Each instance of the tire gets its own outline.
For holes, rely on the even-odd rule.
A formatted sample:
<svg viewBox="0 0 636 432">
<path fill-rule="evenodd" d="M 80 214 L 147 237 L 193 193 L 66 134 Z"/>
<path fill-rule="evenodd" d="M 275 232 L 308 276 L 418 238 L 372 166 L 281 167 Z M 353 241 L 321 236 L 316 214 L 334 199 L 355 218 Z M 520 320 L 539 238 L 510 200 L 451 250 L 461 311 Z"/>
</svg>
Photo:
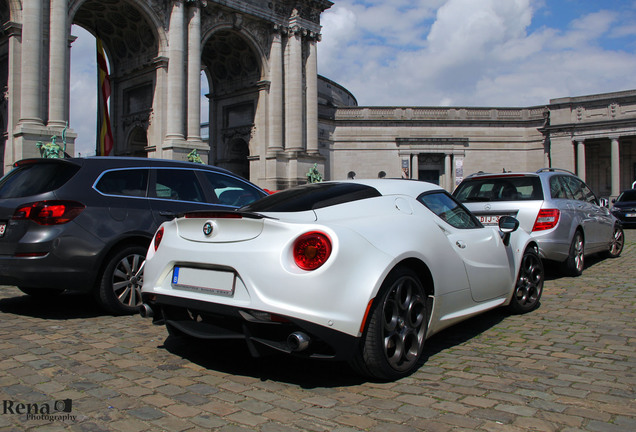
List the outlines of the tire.
<svg viewBox="0 0 636 432">
<path fill-rule="evenodd" d="M 65 289 L 57 289 L 34 287 L 18 287 L 19 290 L 28 295 L 37 298 L 48 298 L 55 297 L 63 293 Z"/>
<path fill-rule="evenodd" d="M 408 376 L 421 365 L 423 351 L 428 323 L 428 315 L 425 291 L 417 275 L 408 268 L 399 267 L 390 273 L 382 286 L 370 312 L 368 326 L 362 337 L 360 349 L 352 362 L 354 368 L 365 375 L 382 380 L 392 380 Z"/>
<path fill-rule="evenodd" d="M 141 290 L 143 282 L 143 269 L 142 265 L 145 260 L 147 249 L 141 246 L 131 245 L 118 250 L 109 256 L 100 279 L 97 293 L 100 304 L 109 312 L 116 315 L 120 315 L 137 313 L 141 303 Z"/>
<path fill-rule="evenodd" d="M 564 270 L 567 275 L 574 276 L 580 276 L 583 271 L 585 263 L 584 256 L 584 241 L 582 233 L 578 229 L 575 233 L 570 246 L 569 255 L 564 264 Z"/>
<path fill-rule="evenodd" d="M 545 278 L 544 267 L 536 249 L 534 248 L 528 248 L 524 253 L 521 263 L 513 295 L 509 307 L 510 311 L 516 314 L 520 314 L 530 312 L 538 307 L 542 293 Z"/>
<path fill-rule="evenodd" d="M 623 229 L 619 225 L 615 225 L 614 227 L 612 240 L 610 242 L 608 250 L 606 251 L 604 255 L 609 258 L 615 258 L 619 257 L 622 252 L 624 244 L 624 234 Z"/>
</svg>

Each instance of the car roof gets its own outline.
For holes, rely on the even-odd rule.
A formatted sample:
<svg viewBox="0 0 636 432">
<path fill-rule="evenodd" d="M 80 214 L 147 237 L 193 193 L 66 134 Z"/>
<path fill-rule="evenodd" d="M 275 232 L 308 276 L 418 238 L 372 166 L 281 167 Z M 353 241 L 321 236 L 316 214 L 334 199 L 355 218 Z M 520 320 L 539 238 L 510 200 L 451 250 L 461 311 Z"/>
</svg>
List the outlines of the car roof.
<svg viewBox="0 0 636 432">
<path fill-rule="evenodd" d="M 473 173 L 466 177 L 466 179 L 485 178 L 498 178 L 507 177 L 530 176 L 539 176 L 542 174 L 557 174 L 555 173 L 570 175 L 575 176 L 577 175 L 569 171 L 564 169 L 558 168 L 542 168 L 534 172 L 523 172 L 525 171 L 513 172 L 490 173 L 479 171 L 481 172 Z"/>
<path fill-rule="evenodd" d="M 375 188 L 381 195 L 407 195 L 416 198 L 422 193 L 431 191 L 444 190 L 441 186 L 431 183 L 423 181 L 410 179 L 362 179 L 358 180 L 354 180 L 338 181 L 338 183 L 344 183 L 348 182 L 366 185 Z"/>
<path fill-rule="evenodd" d="M 73 164 L 83 166 L 94 166 L 100 169 L 115 168 L 125 168 L 142 167 L 146 168 L 157 167 L 176 167 L 208 170 L 230 174 L 236 177 L 236 175 L 225 169 L 210 165 L 166 159 L 135 157 L 103 156 L 90 156 L 92 157 L 72 158 L 33 158 L 20 160 L 13 165 L 18 166 L 27 164 L 46 163 Z"/>
</svg>

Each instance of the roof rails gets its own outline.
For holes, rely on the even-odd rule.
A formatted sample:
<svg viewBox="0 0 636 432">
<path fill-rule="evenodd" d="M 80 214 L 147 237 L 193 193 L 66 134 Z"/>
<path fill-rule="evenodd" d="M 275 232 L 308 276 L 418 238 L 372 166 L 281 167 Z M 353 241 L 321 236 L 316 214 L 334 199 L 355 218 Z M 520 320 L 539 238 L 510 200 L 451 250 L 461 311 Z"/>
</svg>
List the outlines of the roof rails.
<svg viewBox="0 0 636 432">
<path fill-rule="evenodd" d="M 568 170 L 559 168 L 554 168 L 550 167 L 552 168 L 543 168 L 536 171 L 537 174 L 543 172 L 564 172 L 575 176 L 577 175 Z"/>
</svg>

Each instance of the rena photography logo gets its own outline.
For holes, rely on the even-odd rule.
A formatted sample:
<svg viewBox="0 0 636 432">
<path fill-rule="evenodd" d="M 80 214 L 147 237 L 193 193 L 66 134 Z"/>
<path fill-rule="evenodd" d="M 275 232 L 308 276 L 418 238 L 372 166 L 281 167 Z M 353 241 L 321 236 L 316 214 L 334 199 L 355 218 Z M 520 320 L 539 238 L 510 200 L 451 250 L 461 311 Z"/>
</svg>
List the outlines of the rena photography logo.
<svg viewBox="0 0 636 432">
<path fill-rule="evenodd" d="M 72 399 L 65 399 L 48 402 L 30 403 L 20 402 L 8 400 L 4 400 L 2 406 L 2 415 L 24 415 L 26 420 L 64 421 L 68 420 L 75 421 L 75 416 L 71 414 L 72 410 Z"/>
</svg>

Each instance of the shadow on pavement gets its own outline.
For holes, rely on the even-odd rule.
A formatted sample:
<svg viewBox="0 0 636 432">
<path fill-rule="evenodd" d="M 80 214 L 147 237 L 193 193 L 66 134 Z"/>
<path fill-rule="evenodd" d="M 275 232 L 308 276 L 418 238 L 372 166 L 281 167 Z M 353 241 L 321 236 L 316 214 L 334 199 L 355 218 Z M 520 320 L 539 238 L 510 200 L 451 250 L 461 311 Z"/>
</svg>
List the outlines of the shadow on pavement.
<svg viewBox="0 0 636 432">
<path fill-rule="evenodd" d="M 235 375 L 254 377 L 264 381 L 282 382 L 295 385 L 308 389 L 320 387 L 328 388 L 333 387 L 359 385 L 368 381 L 363 377 L 357 375 L 346 363 L 299 358 L 274 352 L 270 355 L 257 358 L 252 357 L 243 341 L 207 341 L 169 336 L 161 347 L 169 352 L 207 369 Z"/>
<path fill-rule="evenodd" d="M 106 314 L 93 299 L 91 296 L 71 293 L 61 295 L 38 298 L 27 295 L 0 299 L 0 312 L 45 319 L 77 319 L 92 318 L 105 315 Z"/>
<path fill-rule="evenodd" d="M 249 376 L 265 381 L 282 382 L 297 385 L 303 388 L 327 388 L 358 385 L 368 382 L 381 382 L 359 375 L 351 369 L 347 363 L 299 358 L 275 352 L 271 355 L 257 358 L 251 356 L 244 341 L 207 341 L 169 336 L 160 347 L 173 354 L 207 369 L 235 375 Z M 423 355 L 424 361 L 447 349 L 463 343 L 496 325 L 510 315 L 506 310 L 498 309 L 475 317 L 451 327 L 434 336 L 426 342 Z"/>
</svg>

